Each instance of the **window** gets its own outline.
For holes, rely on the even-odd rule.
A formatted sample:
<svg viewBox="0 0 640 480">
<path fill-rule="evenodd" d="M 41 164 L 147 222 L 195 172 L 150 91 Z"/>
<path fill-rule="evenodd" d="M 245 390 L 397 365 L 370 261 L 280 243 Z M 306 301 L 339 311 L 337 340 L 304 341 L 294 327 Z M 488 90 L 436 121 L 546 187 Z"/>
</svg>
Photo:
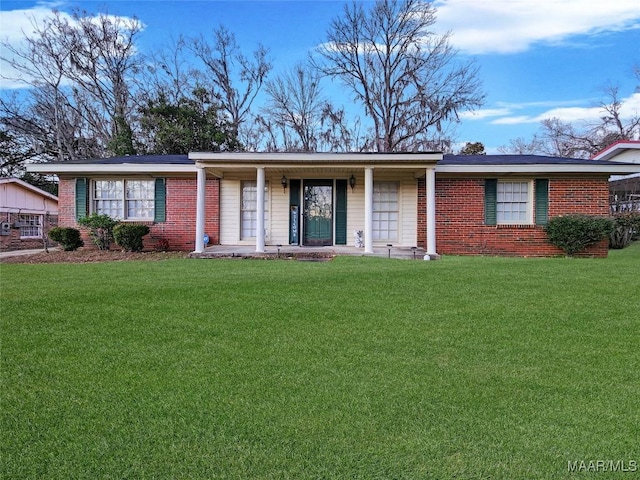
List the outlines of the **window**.
<svg viewBox="0 0 640 480">
<path fill-rule="evenodd" d="M 20 229 L 20 238 L 40 238 L 42 235 L 42 215 L 19 215 Z"/>
<path fill-rule="evenodd" d="M 535 225 L 543 225 L 547 223 L 549 203 L 549 179 L 515 180 L 485 179 L 485 204 L 484 221 L 485 225 Z"/>
<path fill-rule="evenodd" d="M 373 192 L 373 240 L 386 241 L 396 241 L 398 238 L 398 227 L 399 209 L 398 196 L 399 186 L 397 183 L 385 182 L 375 182 Z"/>
<path fill-rule="evenodd" d="M 257 220 L 257 188 L 256 181 L 243 181 L 241 185 L 241 240 L 256 238 Z M 269 189 L 265 183 L 264 208 L 264 220 L 265 230 L 267 229 L 268 209 L 267 193 Z"/>
<path fill-rule="evenodd" d="M 532 202 L 530 181 L 503 181 L 499 180 L 497 184 L 497 191 L 496 212 L 498 224 L 525 224 L 532 223 L 531 206 Z"/>
<path fill-rule="evenodd" d="M 122 219 L 153 220 L 155 208 L 154 209 L 155 180 L 94 180 L 93 199 L 93 212 L 99 214 L 106 214 L 113 218 Z"/>
</svg>

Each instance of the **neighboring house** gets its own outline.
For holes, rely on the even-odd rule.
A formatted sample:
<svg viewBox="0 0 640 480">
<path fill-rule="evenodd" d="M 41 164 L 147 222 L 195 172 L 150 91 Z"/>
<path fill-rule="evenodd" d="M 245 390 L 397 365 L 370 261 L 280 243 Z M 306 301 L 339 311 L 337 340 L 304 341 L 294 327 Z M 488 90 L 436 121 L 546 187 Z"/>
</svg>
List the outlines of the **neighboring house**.
<svg viewBox="0 0 640 480">
<path fill-rule="evenodd" d="M 35 248 L 43 248 L 43 233 L 47 232 L 49 228 L 56 225 L 58 220 L 58 198 L 53 195 L 23 181 L 15 178 L 0 178 L 0 250 L 4 251 Z"/>
<path fill-rule="evenodd" d="M 640 173 L 623 176 L 613 176 L 610 180 L 610 200 L 612 213 L 628 211 L 640 211 Z M 593 160 L 603 160 L 636 164 L 640 165 L 640 141 L 633 141 L 627 140 L 617 142 L 611 145 L 594 156 Z"/>
<path fill-rule="evenodd" d="M 145 247 L 150 248 L 160 239 L 167 239 L 171 248 L 201 252 L 209 245 L 252 245 L 260 253 L 268 246 L 285 245 L 313 246 L 326 245 L 354 246 L 354 232 L 362 232 L 364 254 L 372 253 L 374 246 L 423 247 L 429 258 L 442 254 L 542 256 L 563 254 L 547 241 L 544 228 L 549 218 L 572 213 L 607 215 L 609 211 L 608 177 L 613 174 L 640 173 L 640 165 L 612 162 L 537 156 L 483 155 L 444 155 L 440 153 L 224 153 L 193 153 L 185 155 L 126 157 L 30 166 L 28 170 L 59 175 L 60 225 L 75 226 L 77 218 L 93 212 L 105 213 L 123 220 L 146 223 L 152 228 Z M 607 256 L 606 240 L 586 250 L 586 255 Z"/>
</svg>

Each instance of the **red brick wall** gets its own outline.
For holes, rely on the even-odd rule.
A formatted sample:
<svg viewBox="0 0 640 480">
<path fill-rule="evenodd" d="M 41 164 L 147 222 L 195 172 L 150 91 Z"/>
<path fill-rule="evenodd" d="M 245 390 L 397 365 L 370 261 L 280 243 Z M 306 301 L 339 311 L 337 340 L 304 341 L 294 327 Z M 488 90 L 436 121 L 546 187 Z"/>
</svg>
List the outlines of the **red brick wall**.
<svg viewBox="0 0 640 480">
<path fill-rule="evenodd" d="M 166 221 L 157 223 L 151 222 L 146 223 L 150 228 L 150 234 L 145 237 L 145 249 L 152 250 L 160 239 L 168 239 L 170 250 L 192 251 L 195 247 L 196 213 L 196 182 L 195 178 L 166 178 Z M 219 244 L 219 197 L 220 187 L 218 179 L 208 179 L 206 184 L 205 205 L 205 233 L 210 237 L 209 244 Z M 75 179 L 60 179 L 59 190 L 59 225 L 78 228 L 75 218 Z M 86 231 L 83 230 L 83 238 L 87 247 L 93 245 Z"/>
<path fill-rule="evenodd" d="M 436 238 L 437 252 L 441 254 L 480 255 L 537 256 L 563 255 L 565 253 L 548 242 L 543 226 L 532 225 L 514 226 L 495 226 L 484 225 L 484 178 L 442 178 L 436 180 Z M 576 213 L 595 215 L 608 215 L 608 178 L 596 177 L 594 178 L 551 178 L 549 182 L 549 218 L 561 215 Z M 426 248 L 426 211 L 425 182 L 422 178 L 418 183 L 418 244 Z M 608 249 L 608 239 L 601 242 L 585 250 L 581 255 L 606 256 Z"/>
</svg>

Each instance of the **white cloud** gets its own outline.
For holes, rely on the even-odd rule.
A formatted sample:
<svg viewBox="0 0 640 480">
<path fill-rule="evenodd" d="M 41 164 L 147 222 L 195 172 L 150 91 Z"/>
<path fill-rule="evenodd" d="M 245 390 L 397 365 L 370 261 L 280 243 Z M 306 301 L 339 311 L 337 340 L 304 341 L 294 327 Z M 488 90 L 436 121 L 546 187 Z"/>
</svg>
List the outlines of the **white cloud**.
<svg viewBox="0 0 640 480">
<path fill-rule="evenodd" d="M 464 112 L 460 114 L 460 118 L 464 120 L 483 120 L 492 117 L 508 115 L 511 113 L 511 109 L 507 108 L 489 108 L 485 109 L 479 109 L 474 111 L 470 111 Z"/>
<path fill-rule="evenodd" d="M 617 0 L 610 2 L 600 1 L 586 2 L 582 0 L 493 0 L 489 1 L 469 0 L 436 0 L 435 4 L 438 8 L 436 28 L 453 32 L 452 44 L 463 51 L 472 54 L 500 53 L 505 54 L 525 51 L 534 44 L 563 42 L 573 36 L 625 30 L 633 28 L 640 28 L 640 6 L 638 0 Z"/>
<path fill-rule="evenodd" d="M 604 113 L 601 107 L 597 106 L 592 107 L 560 107 L 549 109 L 534 115 L 521 115 L 499 118 L 491 121 L 492 124 L 501 125 L 534 124 L 550 118 L 556 118 L 564 122 L 572 123 L 598 121 Z M 630 118 L 640 115 L 640 93 L 634 93 L 629 97 L 621 100 L 620 114 L 622 118 Z"/>
</svg>

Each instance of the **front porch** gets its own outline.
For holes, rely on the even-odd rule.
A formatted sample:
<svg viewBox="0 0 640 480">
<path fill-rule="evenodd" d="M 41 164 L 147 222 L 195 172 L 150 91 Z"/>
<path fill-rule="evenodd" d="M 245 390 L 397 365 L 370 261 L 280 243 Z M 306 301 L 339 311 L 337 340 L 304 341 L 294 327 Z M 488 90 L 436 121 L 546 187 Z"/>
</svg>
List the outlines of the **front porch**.
<svg viewBox="0 0 640 480">
<path fill-rule="evenodd" d="M 256 252 L 255 247 L 250 245 L 214 245 L 205 248 L 203 252 L 194 252 L 190 254 L 191 258 L 286 258 L 301 260 L 317 260 L 339 256 L 370 256 L 397 259 L 418 260 L 424 260 L 426 252 L 424 248 L 412 247 L 375 246 L 372 253 L 365 253 L 363 248 L 348 246 L 333 246 L 309 247 L 290 245 L 267 245 L 264 252 Z M 431 260 L 436 258 L 427 257 Z"/>
<path fill-rule="evenodd" d="M 437 258 L 435 212 L 435 166 L 442 156 L 439 152 L 415 154 L 340 154 L 191 152 L 188 157 L 195 161 L 197 172 L 196 228 L 194 256 L 199 256 L 215 249 L 223 255 L 248 254 L 259 257 L 277 253 L 276 245 L 282 245 L 280 252 L 295 255 L 289 251 L 311 252 L 310 248 L 317 246 L 323 251 L 333 250 L 342 254 L 390 256 L 389 243 L 402 247 L 395 250 L 413 258 L 413 246 L 418 244 L 418 237 L 426 238 L 424 259 Z M 205 248 L 205 224 L 211 220 L 206 211 L 205 191 L 208 177 L 218 178 L 220 183 L 214 239 L 222 246 Z M 425 200 L 421 204 L 426 210 L 426 222 L 418 225 L 418 180 L 425 178 Z M 364 249 L 348 248 L 350 232 L 360 232 Z"/>
</svg>

